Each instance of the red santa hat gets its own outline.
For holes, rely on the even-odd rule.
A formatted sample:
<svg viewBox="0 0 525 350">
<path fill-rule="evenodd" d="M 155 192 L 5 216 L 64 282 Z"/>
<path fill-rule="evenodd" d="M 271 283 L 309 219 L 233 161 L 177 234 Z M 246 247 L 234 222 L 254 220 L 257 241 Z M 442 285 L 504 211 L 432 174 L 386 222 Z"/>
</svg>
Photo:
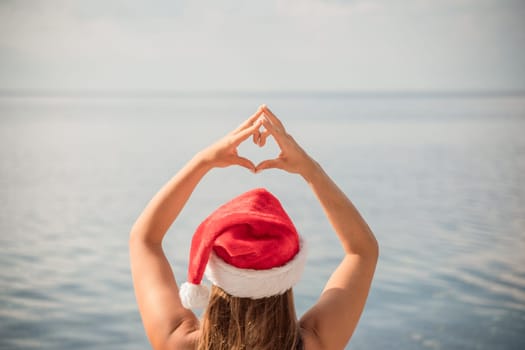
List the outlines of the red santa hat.
<svg viewBox="0 0 525 350">
<path fill-rule="evenodd" d="M 206 306 L 209 298 L 209 290 L 201 284 L 203 274 L 214 284 L 233 296 L 257 299 L 282 294 L 299 281 L 305 264 L 306 254 L 303 240 L 277 198 L 265 189 L 260 188 L 249 191 L 237 197 L 220 207 L 201 223 L 193 236 L 190 253 L 190 261 L 188 269 L 188 282 L 182 283 L 179 294 L 185 308 L 201 308 Z"/>
</svg>

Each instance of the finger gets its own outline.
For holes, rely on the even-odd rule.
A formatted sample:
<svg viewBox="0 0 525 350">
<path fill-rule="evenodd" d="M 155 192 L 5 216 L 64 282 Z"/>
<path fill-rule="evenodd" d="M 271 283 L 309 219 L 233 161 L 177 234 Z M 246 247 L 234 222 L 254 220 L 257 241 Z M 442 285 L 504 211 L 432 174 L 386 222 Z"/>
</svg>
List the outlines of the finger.
<svg viewBox="0 0 525 350">
<path fill-rule="evenodd" d="M 233 163 L 239 165 L 248 169 L 253 172 L 257 171 L 256 170 L 256 166 L 248 159 L 244 157 L 237 156 L 237 157 L 233 159 Z"/>
<path fill-rule="evenodd" d="M 252 125 L 262 113 L 263 112 L 262 107 L 259 107 L 257 111 L 245 121 L 234 130 L 233 133 L 237 133 Z"/>
<path fill-rule="evenodd" d="M 260 142 L 261 134 L 259 130 L 260 129 L 258 129 L 254 131 L 253 136 L 253 140 L 254 144 L 257 144 L 257 146 Z"/>
<path fill-rule="evenodd" d="M 235 134 L 252 125 L 262 113 L 263 111 L 263 106 L 260 106 L 255 113 L 251 116 L 244 122 L 238 127 L 235 129 L 233 133 Z"/>
<path fill-rule="evenodd" d="M 272 135 L 277 143 L 281 150 L 283 149 L 283 143 L 282 138 L 285 136 L 281 133 L 285 130 L 277 130 L 275 126 L 266 118 L 261 118 L 262 125 L 263 125 L 268 133 Z"/>
<path fill-rule="evenodd" d="M 259 147 L 263 147 L 266 143 L 266 140 L 269 135 L 270 135 L 270 131 L 266 129 L 261 133 L 260 134 L 259 138 L 258 143 L 257 143 Z"/>
<path fill-rule="evenodd" d="M 265 115 L 269 117 L 270 121 L 278 127 L 282 129 L 283 130 L 285 130 L 284 126 L 282 123 L 275 115 L 266 105 L 262 105 L 262 110 L 263 110 Z"/>
<path fill-rule="evenodd" d="M 257 173 L 263 170 L 268 169 L 274 168 L 283 169 L 283 163 L 281 159 L 277 158 L 278 159 L 272 159 L 263 161 L 256 166 L 255 168 L 255 172 Z"/>
<path fill-rule="evenodd" d="M 258 119 L 253 125 L 240 131 L 233 136 L 233 144 L 238 145 L 245 140 L 251 135 L 255 133 L 258 133 L 258 130 L 262 124 L 262 119 Z"/>
</svg>

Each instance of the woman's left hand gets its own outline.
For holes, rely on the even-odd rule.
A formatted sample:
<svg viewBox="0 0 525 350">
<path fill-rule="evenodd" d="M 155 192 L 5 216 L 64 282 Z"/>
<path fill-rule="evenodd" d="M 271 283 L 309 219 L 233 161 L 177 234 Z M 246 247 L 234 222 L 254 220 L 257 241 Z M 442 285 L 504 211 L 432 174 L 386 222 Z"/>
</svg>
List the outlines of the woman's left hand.
<svg viewBox="0 0 525 350">
<path fill-rule="evenodd" d="M 203 150 L 199 154 L 203 161 L 211 167 L 227 167 L 233 165 L 240 165 L 254 172 L 256 168 L 254 164 L 248 159 L 238 155 L 237 148 L 240 144 L 253 134 L 254 140 L 258 140 L 260 136 L 259 128 L 261 127 L 262 121 L 259 117 L 263 112 L 263 108 L 261 105 L 255 113 L 237 128 L 215 143 Z"/>
</svg>

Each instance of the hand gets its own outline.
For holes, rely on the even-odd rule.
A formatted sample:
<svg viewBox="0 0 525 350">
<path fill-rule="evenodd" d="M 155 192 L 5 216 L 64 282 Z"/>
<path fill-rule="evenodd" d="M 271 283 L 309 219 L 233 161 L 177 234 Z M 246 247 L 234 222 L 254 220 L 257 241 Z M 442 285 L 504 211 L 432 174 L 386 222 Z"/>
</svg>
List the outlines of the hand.
<svg viewBox="0 0 525 350">
<path fill-rule="evenodd" d="M 266 105 L 262 105 L 263 116 L 259 118 L 265 129 L 262 133 L 254 134 L 254 142 L 261 147 L 264 145 L 268 136 L 273 136 L 281 151 L 277 158 L 263 161 L 256 166 L 256 172 L 271 168 L 278 168 L 293 173 L 297 173 L 306 178 L 308 174 L 315 166 L 315 162 L 286 131 L 282 123 L 270 110 Z"/>
<path fill-rule="evenodd" d="M 255 114 L 254 114 L 237 128 L 212 145 L 201 151 L 200 155 L 203 161 L 213 167 L 225 167 L 233 165 L 240 165 L 254 172 L 256 169 L 255 165 L 249 160 L 247 158 L 239 156 L 236 148 L 252 134 L 254 141 L 259 140 L 261 135 L 259 130 L 263 122 L 263 120 L 259 118 L 263 112 L 262 105 Z"/>
</svg>

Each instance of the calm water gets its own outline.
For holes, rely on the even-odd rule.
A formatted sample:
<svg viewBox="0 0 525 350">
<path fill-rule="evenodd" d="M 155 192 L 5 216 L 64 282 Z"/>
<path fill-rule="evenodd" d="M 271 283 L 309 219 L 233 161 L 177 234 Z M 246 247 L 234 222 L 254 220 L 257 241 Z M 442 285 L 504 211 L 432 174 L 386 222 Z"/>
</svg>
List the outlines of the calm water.
<svg viewBox="0 0 525 350">
<path fill-rule="evenodd" d="M 149 349 L 138 313 L 130 277 L 127 243 L 129 228 L 152 195 L 198 150 L 239 124 L 264 101 L 287 123 L 289 131 L 317 159 L 354 201 L 377 235 L 381 248 L 381 256 L 371 294 L 361 321 L 348 349 L 525 349 L 525 115 L 525 97 L 401 98 L 268 96 L 264 99 L 252 97 L 106 98 L 20 98 L 0 97 L 0 349 Z M 341 257 L 341 249 L 311 192 L 299 178 L 274 171 L 253 175 L 239 167 L 214 171 L 206 177 L 167 236 L 165 247 L 178 281 L 184 281 L 191 234 L 203 218 L 220 203 L 249 188 L 263 185 L 279 196 L 302 234 L 310 241 L 309 259 L 304 277 L 296 289 L 298 313 L 302 314 L 316 299 L 330 273 Z M 258 161 L 278 153 L 274 145 L 262 150 L 244 144 L 240 151 Z"/>
</svg>

